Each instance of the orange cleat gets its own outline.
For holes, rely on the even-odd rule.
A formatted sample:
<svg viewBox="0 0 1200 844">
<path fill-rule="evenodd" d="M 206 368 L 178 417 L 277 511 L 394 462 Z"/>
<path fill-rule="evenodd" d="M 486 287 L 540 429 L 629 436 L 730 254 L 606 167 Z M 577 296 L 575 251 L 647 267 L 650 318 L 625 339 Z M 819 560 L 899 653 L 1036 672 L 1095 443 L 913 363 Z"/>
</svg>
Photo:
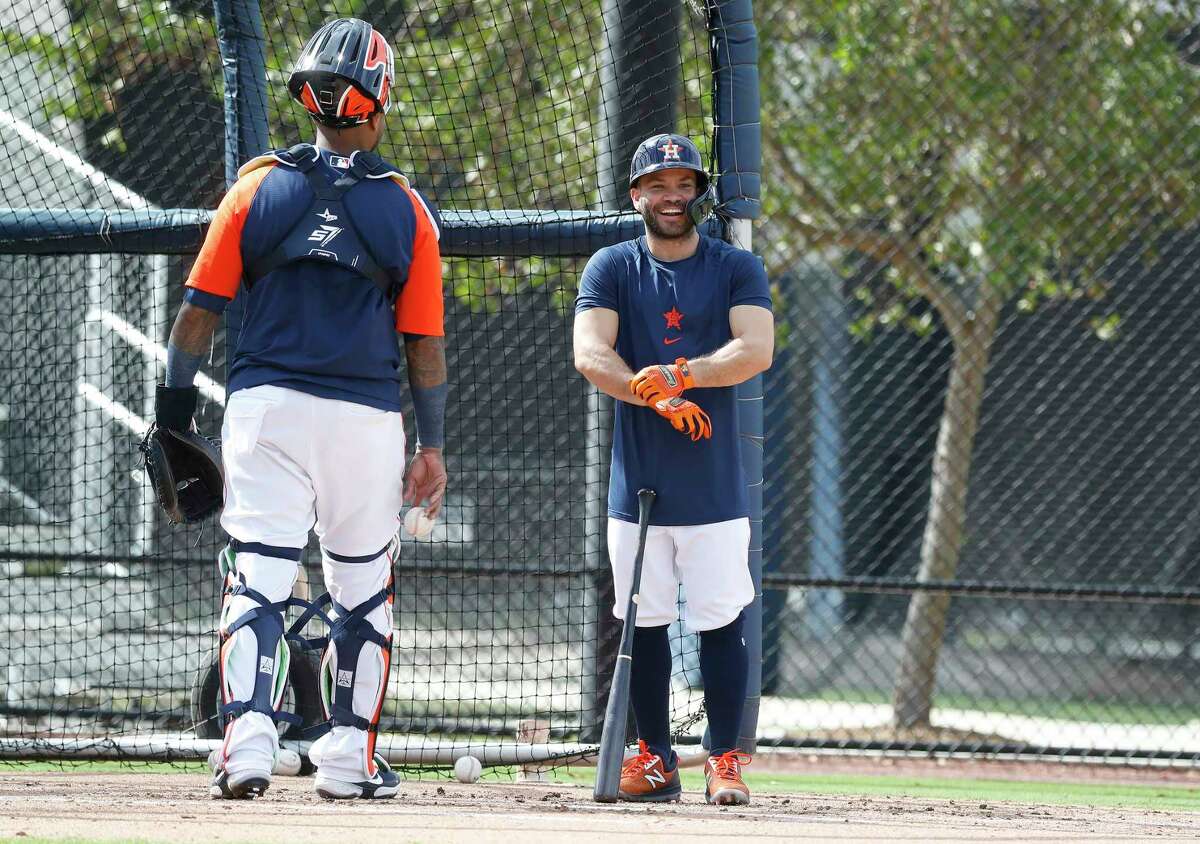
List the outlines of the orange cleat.
<svg viewBox="0 0 1200 844">
<path fill-rule="evenodd" d="M 748 804 L 750 800 L 750 791 L 741 778 L 740 768 L 750 763 L 751 759 L 750 755 L 734 750 L 723 754 L 709 757 L 704 768 L 706 787 L 705 799 L 707 803 L 725 805 L 741 805 Z"/>
<path fill-rule="evenodd" d="M 622 767 L 619 795 L 620 800 L 634 802 L 675 802 L 680 800 L 681 792 L 681 785 L 677 766 L 669 771 L 665 770 L 665 763 L 661 756 L 651 753 L 644 741 L 639 740 L 639 754 L 627 760 Z"/>
</svg>

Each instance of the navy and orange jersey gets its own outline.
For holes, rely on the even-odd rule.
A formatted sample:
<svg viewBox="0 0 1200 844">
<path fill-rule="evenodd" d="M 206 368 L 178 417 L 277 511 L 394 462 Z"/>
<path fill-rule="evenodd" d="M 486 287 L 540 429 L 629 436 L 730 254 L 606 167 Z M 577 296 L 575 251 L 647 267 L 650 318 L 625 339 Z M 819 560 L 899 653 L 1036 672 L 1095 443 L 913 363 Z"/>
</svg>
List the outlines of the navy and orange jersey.
<svg viewBox="0 0 1200 844">
<path fill-rule="evenodd" d="M 611 309 L 619 315 L 615 350 L 635 373 L 646 366 L 673 362 L 678 357 L 694 358 L 713 352 L 732 339 L 728 313 L 733 306 L 750 305 L 771 308 L 768 280 L 758 257 L 716 239 L 702 236 L 696 252 L 687 259 L 669 263 L 653 257 L 643 237 L 600 249 L 589 261 L 581 278 L 575 313 L 594 308 Z M 693 443 L 650 408 L 617 401 L 609 494 L 609 516 L 626 521 L 638 521 L 637 490 L 649 487 L 657 492 L 651 523 L 663 526 L 708 524 L 748 516 L 748 503 L 739 445 L 736 387 L 689 389 L 685 395 L 711 416 L 713 437 Z"/>
<path fill-rule="evenodd" d="M 362 179 L 340 198 L 357 232 L 368 245 L 372 257 L 398 291 L 393 302 L 373 279 L 341 265 L 305 259 L 280 265 L 246 286 L 248 271 L 299 228 L 311 225 L 314 245 L 336 248 L 337 226 L 307 213 L 316 198 L 306 176 L 273 153 L 248 162 L 218 208 L 188 280 L 184 301 L 220 313 L 241 288 L 245 299 L 245 313 L 229 373 L 228 392 L 270 383 L 323 397 L 344 400 L 388 410 L 400 410 L 400 348 L 396 332 L 442 337 L 444 312 L 437 214 L 400 175 Z M 331 184 L 349 168 L 351 159 L 322 150 L 317 167 Z"/>
</svg>

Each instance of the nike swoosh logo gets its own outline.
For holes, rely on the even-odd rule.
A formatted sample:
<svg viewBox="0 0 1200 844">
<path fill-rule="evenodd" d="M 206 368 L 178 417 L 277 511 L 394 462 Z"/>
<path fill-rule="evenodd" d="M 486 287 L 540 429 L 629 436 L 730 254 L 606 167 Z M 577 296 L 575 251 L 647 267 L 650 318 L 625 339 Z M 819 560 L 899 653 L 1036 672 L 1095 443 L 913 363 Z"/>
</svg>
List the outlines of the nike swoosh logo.
<svg viewBox="0 0 1200 844">
<path fill-rule="evenodd" d="M 663 342 L 665 346 L 666 345 L 670 345 L 679 342 L 683 337 L 677 337 L 675 338 L 664 338 Z"/>
</svg>

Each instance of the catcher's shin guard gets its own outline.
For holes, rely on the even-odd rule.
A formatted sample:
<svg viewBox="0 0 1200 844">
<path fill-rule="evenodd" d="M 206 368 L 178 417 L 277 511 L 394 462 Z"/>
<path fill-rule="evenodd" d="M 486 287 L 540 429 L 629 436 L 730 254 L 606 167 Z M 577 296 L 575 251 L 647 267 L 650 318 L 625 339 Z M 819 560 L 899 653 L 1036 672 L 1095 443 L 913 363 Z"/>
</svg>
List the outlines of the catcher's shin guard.
<svg viewBox="0 0 1200 844">
<path fill-rule="evenodd" d="M 378 770 L 374 754 L 377 728 L 387 687 L 392 643 L 392 606 L 393 586 L 391 571 L 396 545 L 394 540 L 384 551 L 365 559 L 345 558 L 325 552 L 324 570 L 333 617 L 321 667 L 322 702 L 330 730 L 313 745 L 310 756 L 323 776 L 353 782 L 376 778 Z"/>
<path fill-rule="evenodd" d="M 221 750 L 221 767 L 233 775 L 244 769 L 265 770 L 268 779 L 279 743 L 274 721 L 297 722 L 297 717 L 279 711 L 287 681 L 290 653 L 284 638 L 284 617 L 298 569 L 299 549 L 274 548 L 258 545 L 240 545 L 243 551 L 235 553 L 236 541 L 222 551 L 218 562 L 226 578 L 220 629 L 220 667 L 222 698 L 221 714 L 225 719 L 225 740 Z"/>
</svg>

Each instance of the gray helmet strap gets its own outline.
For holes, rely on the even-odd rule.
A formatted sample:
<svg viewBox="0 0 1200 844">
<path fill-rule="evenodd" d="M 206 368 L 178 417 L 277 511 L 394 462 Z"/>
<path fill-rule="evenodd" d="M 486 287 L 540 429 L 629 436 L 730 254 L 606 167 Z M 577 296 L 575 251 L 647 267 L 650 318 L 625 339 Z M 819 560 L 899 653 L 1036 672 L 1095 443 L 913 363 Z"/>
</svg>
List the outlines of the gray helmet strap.
<svg viewBox="0 0 1200 844">
<path fill-rule="evenodd" d="M 688 202 L 685 207 L 686 212 L 696 226 L 703 224 L 712 214 L 717 203 L 717 198 L 713 180 L 710 178 L 706 187 Z"/>
</svg>

